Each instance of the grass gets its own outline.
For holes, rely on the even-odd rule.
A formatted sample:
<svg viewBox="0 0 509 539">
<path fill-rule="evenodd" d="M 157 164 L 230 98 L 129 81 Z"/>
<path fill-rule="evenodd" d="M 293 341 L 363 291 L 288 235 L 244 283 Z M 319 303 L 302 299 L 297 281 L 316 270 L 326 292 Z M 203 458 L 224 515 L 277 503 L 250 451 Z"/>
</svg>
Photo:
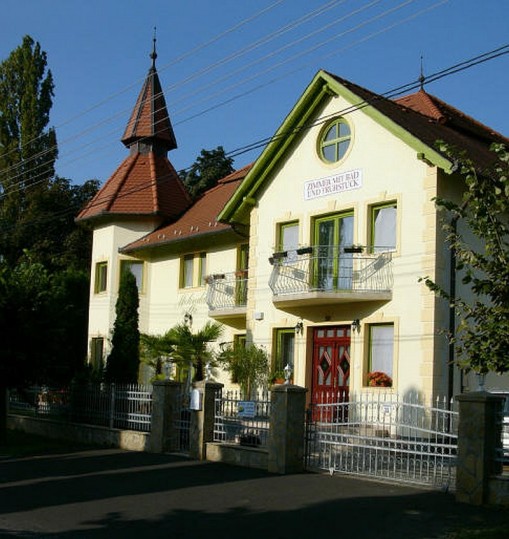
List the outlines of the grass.
<svg viewBox="0 0 509 539">
<path fill-rule="evenodd" d="M 92 446 L 81 443 L 65 440 L 51 439 L 31 434 L 16 430 L 7 430 L 6 442 L 0 443 L 0 459 L 9 458 L 20 458 L 25 457 L 64 453 L 86 449 L 90 449 Z"/>
</svg>

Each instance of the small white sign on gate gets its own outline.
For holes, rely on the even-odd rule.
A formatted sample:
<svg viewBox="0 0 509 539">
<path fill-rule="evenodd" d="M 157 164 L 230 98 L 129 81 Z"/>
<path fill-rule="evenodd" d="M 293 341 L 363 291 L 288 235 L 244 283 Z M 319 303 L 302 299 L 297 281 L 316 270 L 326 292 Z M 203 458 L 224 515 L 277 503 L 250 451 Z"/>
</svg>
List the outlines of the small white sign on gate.
<svg viewBox="0 0 509 539">
<path fill-rule="evenodd" d="M 238 417 L 249 418 L 254 418 L 256 414 L 256 406 L 254 401 L 239 401 L 238 406 Z"/>
</svg>

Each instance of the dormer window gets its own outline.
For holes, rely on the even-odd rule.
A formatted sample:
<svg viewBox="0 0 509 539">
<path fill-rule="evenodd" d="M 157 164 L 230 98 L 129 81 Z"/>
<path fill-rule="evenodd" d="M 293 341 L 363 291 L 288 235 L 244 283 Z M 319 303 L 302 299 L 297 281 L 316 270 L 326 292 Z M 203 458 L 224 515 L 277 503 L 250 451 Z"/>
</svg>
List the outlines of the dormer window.
<svg viewBox="0 0 509 539">
<path fill-rule="evenodd" d="M 351 131 L 347 122 L 342 118 L 336 118 L 328 123 L 321 132 L 319 139 L 319 146 L 318 150 L 320 158 L 327 163 L 335 163 L 343 159 L 350 145 L 351 137 Z"/>
</svg>

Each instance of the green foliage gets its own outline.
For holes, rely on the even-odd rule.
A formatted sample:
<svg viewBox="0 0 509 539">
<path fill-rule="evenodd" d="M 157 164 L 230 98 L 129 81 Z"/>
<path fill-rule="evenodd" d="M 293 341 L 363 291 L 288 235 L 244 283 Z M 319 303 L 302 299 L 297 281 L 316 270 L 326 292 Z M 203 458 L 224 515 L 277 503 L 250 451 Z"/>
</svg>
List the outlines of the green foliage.
<svg viewBox="0 0 509 539">
<path fill-rule="evenodd" d="M 140 334 L 140 358 L 142 362 L 152 368 L 154 372 L 154 379 L 160 379 L 164 378 L 163 370 L 163 364 L 171 362 L 170 356 L 171 356 L 173 349 L 173 343 L 167 331 L 167 333 L 163 335 L 156 335 Z"/>
<path fill-rule="evenodd" d="M 497 161 L 490 169 L 479 173 L 471 162 L 463 158 L 458 161 L 459 171 L 464 179 L 466 188 L 461 202 L 457 204 L 449 200 L 436 199 L 437 208 L 449 214 L 448 223 L 444 224 L 448 242 L 456 257 L 456 266 L 462 282 L 472 293 L 473 300 L 453 296 L 428 277 L 422 279 L 430 290 L 448 301 L 454 309 L 459 321 L 455 335 L 450 337 L 454 343 L 460 365 L 480 373 L 491 371 L 502 373 L 509 370 L 509 170 L 509 153 L 501 144 L 491 146 Z M 472 241 L 465 240 L 465 235 L 458 232 L 458 223 L 465 224 L 467 228 L 479 241 L 479 247 L 475 247 Z"/>
<path fill-rule="evenodd" d="M 91 231 L 77 225 L 74 221 L 75 216 L 88 200 L 94 196 L 99 188 L 99 182 L 95 180 L 90 180 L 81 185 L 72 185 L 68 179 L 58 177 L 49 183 L 47 189 L 40 192 L 30 208 L 23 215 L 19 234 L 23 239 L 23 245 L 30 247 L 32 257 L 50 269 L 75 268 L 89 270 L 91 257 L 92 241 L 92 235 Z"/>
<path fill-rule="evenodd" d="M 140 335 L 138 325 L 138 318 L 139 296 L 135 276 L 129 271 L 124 271 L 121 276 L 118 296 L 115 309 L 116 313 L 112 338 L 112 348 L 106 364 L 106 378 L 108 382 L 129 383 L 136 383 L 138 378 L 140 355 L 139 351 Z"/>
<path fill-rule="evenodd" d="M 39 44 L 34 42 L 29 36 L 25 36 L 21 46 L 14 50 L 6 60 L 0 64 L 0 192 L 2 196 L 0 200 L 0 253 L 11 263 L 16 262 L 24 248 L 31 246 L 23 241 L 30 235 L 22 224 L 31 222 L 35 205 L 41 193 L 45 191 L 54 174 L 54 163 L 57 156 L 56 136 L 53 129 L 47 129 L 53 94 L 53 80 L 51 72 L 47 68 L 47 59 Z"/>
<path fill-rule="evenodd" d="M 204 379 L 204 366 L 208 363 L 213 364 L 215 359 L 214 353 L 208 348 L 208 343 L 215 341 L 219 338 L 222 333 L 222 325 L 218 323 L 209 321 L 205 325 L 202 329 L 194 333 L 188 325 L 184 324 L 180 324 L 170 329 L 167 335 L 169 340 L 173 345 L 172 360 L 185 367 L 191 363 L 194 368 L 194 381 L 199 381 Z"/>
<path fill-rule="evenodd" d="M 32 261 L 40 262 L 49 270 L 61 269 L 69 267 L 88 269 L 90 264 L 91 234 L 74 223 L 74 218 L 79 210 L 98 190 L 100 184 L 95 180 L 91 180 L 80 186 L 73 186 L 68 179 L 55 177 L 54 165 L 58 154 L 55 131 L 48 127 L 54 88 L 52 74 L 48 68 L 46 54 L 32 38 L 26 35 L 21 43 L 0 66 L 0 256 L 13 267 L 22 259 L 24 251 L 30 250 Z"/>
<path fill-rule="evenodd" d="M 11 269 L 6 263 L 0 263 L 0 326 L 2 330 L 2 339 L 0 349 L 0 378 L 9 385 L 18 385 L 30 383 L 67 384 L 86 359 L 86 325 L 88 317 L 88 277 L 87 273 L 69 269 L 51 275 L 41 263 L 32 262 L 27 255 L 23 261 Z"/>
<path fill-rule="evenodd" d="M 179 175 L 191 196 L 193 200 L 197 199 L 201 194 L 215 185 L 217 181 L 233 172 L 233 159 L 226 156 L 222 146 L 218 146 L 215 150 L 208 150 L 202 149 L 195 162 L 188 171 L 181 171 Z"/>
<path fill-rule="evenodd" d="M 219 355 L 218 360 L 222 367 L 230 373 L 233 382 L 239 384 L 244 395 L 249 398 L 256 387 L 266 385 L 268 381 L 269 365 L 269 358 L 265 349 L 252 344 L 245 346 L 232 346 L 228 347 Z"/>
</svg>

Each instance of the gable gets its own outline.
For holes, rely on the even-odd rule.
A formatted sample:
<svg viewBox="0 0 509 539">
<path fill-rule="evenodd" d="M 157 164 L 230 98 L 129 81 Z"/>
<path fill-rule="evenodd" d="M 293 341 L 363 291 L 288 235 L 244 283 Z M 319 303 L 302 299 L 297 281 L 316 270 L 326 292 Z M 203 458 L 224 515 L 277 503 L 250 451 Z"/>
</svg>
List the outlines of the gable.
<svg viewBox="0 0 509 539">
<path fill-rule="evenodd" d="M 346 116 L 355 111 L 360 111 L 382 126 L 391 135 L 402 141 L 426 162 L 450 173 L 454 165 L 449 158 L 435 147 L 437 140 L 443 140 L 452 146 L 465 151 L 480 166 L 486 166 L 493 157 L 489 151 L 489 143 L 504 138 L 466 116 L 461 117 L 462 123 L 458 122 L 459 116 L 451 113 L 456 110 L 435 98 L 436 103 L 420 103 L 420 111 L 416 99 L 393 101 L 324 71 L 319 71 L 265 148 L 237 192 L 233 196 L 219 216 L 219 220 L 229 222 L 248 223 L 251 208 L 255 205 L 261 190 L 271 179 L 275 170 L 282 166 L 291 148 L 300 142 L 304 134 L 309 128 L 325 122 L 330 118 L 319 118 L 320 112 L 331 99 L 337 96 L 342 97 L 349 105 L 337 112 L 337 116 Z M 438 109 L 446 107 L 446 116 L 442 115 Z"/>
</svg>

